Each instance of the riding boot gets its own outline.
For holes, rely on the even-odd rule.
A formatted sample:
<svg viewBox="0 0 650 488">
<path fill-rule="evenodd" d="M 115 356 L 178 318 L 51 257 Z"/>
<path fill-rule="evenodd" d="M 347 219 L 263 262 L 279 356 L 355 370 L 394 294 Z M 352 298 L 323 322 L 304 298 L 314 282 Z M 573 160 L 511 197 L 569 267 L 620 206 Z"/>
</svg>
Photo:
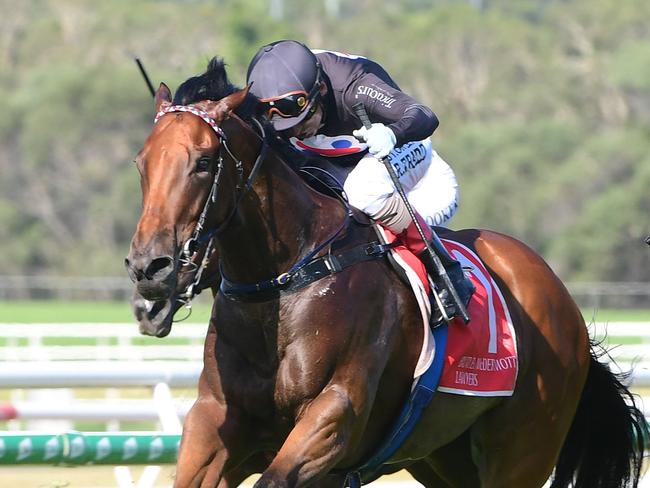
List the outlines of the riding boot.
<svg viewBox="0 0 650 488">
<path fill-rule="evenodd" d="M 438 274 L 435 264 L 426 247 L 420 235 L 414 222 L 411 222 L 405 230 L 400 235 L 401 240 L 410 251 L 420 258 L 432 280 L 444 309 L 441 313 L 449 319 L 460 316 L 460 312 L 457 308 L 452 297 L 443 280 Z M 449 254 L 433 231 L 420 215 L 415 213 L 427 241 L 440 259 L 462 303 L 467 306 L 475 288 L 471 281 L 465 274 L 460 263 Z"/>
</svg>

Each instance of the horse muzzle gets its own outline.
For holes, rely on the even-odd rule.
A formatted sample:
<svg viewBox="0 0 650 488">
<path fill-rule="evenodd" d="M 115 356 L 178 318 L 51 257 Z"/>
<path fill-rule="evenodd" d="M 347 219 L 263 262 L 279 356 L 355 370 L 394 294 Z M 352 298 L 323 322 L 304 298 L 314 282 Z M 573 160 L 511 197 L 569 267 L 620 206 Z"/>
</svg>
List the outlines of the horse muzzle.
<svg viewBox="0 0 650 488">
<path fill-rule="evenodd" d="M 166 300 L 170 298 L 176 287 L 177 271 L 175 260 L 170 256 L 159 256 L 152 258 L 148 256 L 142 255 L 135 256 L 132 252 L 125 260 L 125 266 L 132 281 L 136 286 L 137 291 L 145 300 L 154 301 Z"/>
<path fill-rule="evenodd" d="M 170 333 L 173 321 L 174 314 L 178 307 L 173 304 L 177 301 L 170 298 L 165 300 L 151 301 L 144 298 L 136 290 L 133 295 L 132 300 L 132 309 L 135 317 L 138 323 L 140 333 L 147 336 L 164 337 Z"/>
</svg>

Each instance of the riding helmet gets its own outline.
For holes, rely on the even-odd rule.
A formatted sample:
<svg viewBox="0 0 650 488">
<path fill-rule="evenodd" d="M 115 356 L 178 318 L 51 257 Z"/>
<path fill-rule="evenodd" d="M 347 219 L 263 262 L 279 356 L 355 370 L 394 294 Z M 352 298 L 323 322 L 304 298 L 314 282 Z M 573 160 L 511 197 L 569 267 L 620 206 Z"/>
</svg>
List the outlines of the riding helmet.
<svg viewBox="0 0 650 488">
<path fill-rule="evenodd" d="M 292 40 L 280 40 L 264 46 L 260 48 L 253 58 L 249 66 L 247 76 L 247 83 L 253 83 L 249 91 L 257 97 L 264 106 L 266 113 L 276 130 L 282 131 L 297 125 L 313 112 L 312 108 L 316 102 L 320 84 L 320 63 L 310 49 L 300 42 Z"/>
</svg>

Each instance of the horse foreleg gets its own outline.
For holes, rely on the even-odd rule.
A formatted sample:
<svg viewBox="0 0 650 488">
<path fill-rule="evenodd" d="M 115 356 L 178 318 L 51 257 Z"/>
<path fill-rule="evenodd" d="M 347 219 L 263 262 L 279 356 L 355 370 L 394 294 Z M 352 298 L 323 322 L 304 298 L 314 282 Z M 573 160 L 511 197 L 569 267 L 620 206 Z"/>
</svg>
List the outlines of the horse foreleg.
<svg viewBox="0 0 650 488">
<path fill-rule="evenodd" d="M 238 429 L 231 413 L 226 417 L 226 409 L 212 398 L 198 400 L 193 406 L 185 419 L 179 452 L 174 488 L 207 487 L 228 487 L 235 486 L 249 474 L 255 471 L 246 470 L 246 464 L 234 471 L 231 476 L 226 476 L 227 465 L 237 466 L 246 454 L 236 447 L 245 445 L 245 437 L 243 429 Z M 223 438 L 230 434 L 230 438 Z"/>
<path fill-rule="evenodd" d="M 343 456 L 348 443 L 353 424 L 356 418 L 351 398 L 342 387 L 333 386 L 324 390 L 308 407 L 289 435 L 273 461 L 254 486 L 254 488 L 264 488 L 297 487 L 320 480 L 330 471 Z"/>
<path fill-rule="evenodd" d="M 231 488 L 240 486 L 243 481 L 253 474 L 263 472 L 269 464 L 273 457 L 273 455 L 269 452 L 258 452 L 236 467 L 227 471 L 217 488 Z"/>
</svg>

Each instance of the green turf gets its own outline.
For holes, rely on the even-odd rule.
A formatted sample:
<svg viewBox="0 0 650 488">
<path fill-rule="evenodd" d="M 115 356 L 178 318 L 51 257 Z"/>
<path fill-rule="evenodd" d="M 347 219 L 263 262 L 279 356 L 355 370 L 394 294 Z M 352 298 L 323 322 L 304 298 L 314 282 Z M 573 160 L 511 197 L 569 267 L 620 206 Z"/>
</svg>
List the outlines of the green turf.
<svg viewBox="0 0 650 488">
<path fill-rule="evenodd" d="M 5 323 L 15 322 L 20 323 L 67 323 L 90 322 L 103 322 L 116 323 L 120 322 L 135 323 L 129 302 L 96 302 L 74 301 L 69 302 L 55 301 L 0 301 L 0 322 Z M 195 323 L 207 323 L 210 313 L 210 303 L 198 302 L 193 305 L 192 314 L 188 321 Z M 176 318 L 183 316 L 186 310 L 180 309 Z"/>
<path fill-rule="evenodd" d="M 25 323 L 43 322 L 48 323 L 105 322 L 134 322 L 130 304 L 126 302 L 95 302 L 73 301 L 68 302 L 56 301 L 0 301 L 0 323 L 14 322 Z M 626 321 L 650 321 L 650 310 L 604 310 L 584 309 L 583 314 L 588 323 L 594 321 L 603 322 Z M 201 296 L 195 301 L 189 322 L 198 323 L 208 323 L 211 305 L 211 297 L 205 297 Z M 182 308 L 177 314 L 177 318 L 182 317 L 185 312 Z"/>
</svg>

